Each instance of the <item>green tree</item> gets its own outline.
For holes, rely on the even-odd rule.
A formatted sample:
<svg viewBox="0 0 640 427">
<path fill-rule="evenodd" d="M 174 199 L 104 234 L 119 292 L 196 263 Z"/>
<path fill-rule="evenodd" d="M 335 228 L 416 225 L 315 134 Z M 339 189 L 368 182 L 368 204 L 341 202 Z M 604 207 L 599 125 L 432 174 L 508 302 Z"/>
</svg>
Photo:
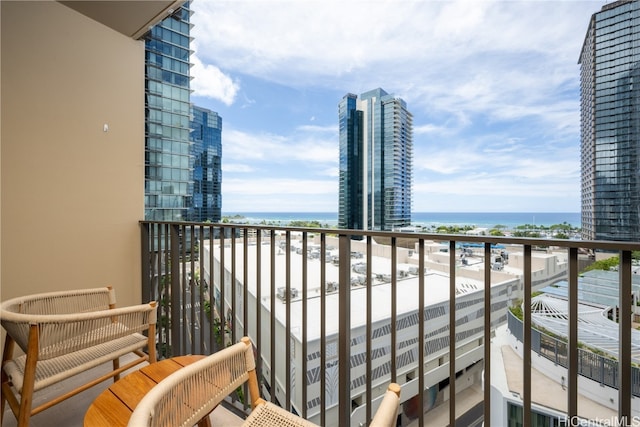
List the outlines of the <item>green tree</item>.
<svg viewBox="0 0 640 427">
<path fill-rule="evenodd" d="M 465 232 L 466 231 L 472 230 L 475 228 L 472 226 L 468 225 L 461 227 L 457 225 L 452 226 L 448 226 L 442 225 L 437 227 L 436 231 L 437 233 L 448 234 L 460 234 Z"/>
<path fill-rule="evenodd" d="M 294 227 L 316 228 L 322 228 L 322 224 L 318 221 L 316 220 L 308 221 L 298 220 L 294 220 L 289 223 L 289 226 Z"/>
<path fill-rule="evenodd" d="M 540 233 L 536 231 L 532 231 L 528 230 L 524 231 L 517 230 L 519 231 L 514 231 L 513 236 L 517 237 L 538 238 L 542 236 Z"/>
<path fill-rule="evenodd" d="M 584 269 L 583 272 L 594 270 L 602 270 L 607 271 L 612 270 L 610 269 L 619 265 L 619 256 L 613 256 L 602 260 L 596 261 Z"/>
</svg>

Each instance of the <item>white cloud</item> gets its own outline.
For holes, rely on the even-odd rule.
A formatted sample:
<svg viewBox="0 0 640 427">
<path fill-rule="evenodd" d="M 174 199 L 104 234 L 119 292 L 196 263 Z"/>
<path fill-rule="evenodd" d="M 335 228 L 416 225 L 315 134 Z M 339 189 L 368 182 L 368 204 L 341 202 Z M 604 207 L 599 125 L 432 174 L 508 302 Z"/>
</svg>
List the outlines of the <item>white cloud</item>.
<svg viewBox="0 0 640 427">
<path fill-rule="evenodd" d="M 257 177 L 254 179 L 227 179 L 223 181 L 224 193 L 231 193 L 237 196 L 258 196 L 283 194 L 292 195 L 305 195 L 336 194 L 336 181 L 322 180 L 297 179 L 291 178 L 279 179 L 264 177 Z"/>
<path fill-rule="evenodd" d="M 337 139 L 329 137 L 324 139 L 315 137 L 315 133 L 319 129 L 312 129 L 310 133 L 305 133 L 287 136 L 264 133 L 252 134 L 245 132 L 232 129 L 224 131 L 224 153 L 225 159 L 238 160 L 255 160 L 262 159 L 275 164 L 291 161 L 301 161 L 307 164 L 338 164 L 338 148 Z M 321 133 L 325 132 L 321 128 Z"/>
<path fill-rule="evenodd" d="M 338 129 L 337 125 L 333 126 L 329 126 L 309 125 L 302 125 L 297 127 L 297 130 L 308 132 L 329 132 L 337 134 L 338 130 Z"/>
<path fill-rule="evenodd" d="M 580 165 L 577 147 L 554 144 L 554 140 L 547 143 L 531 144 L 527 138 L 509 137 L 499 134 L 486 134 L 486 135 L 448 140 L 448 144 L 422 144 L 414 148 L 414 189 L 421 189 L 427 194 L 451 194 L 463 195 L 482 194 L 485 198 L 484 204 L 488 204 L 489 200 L 528 196 L 540 201 L 554 198 L 559 193 L 565 194 L 569 189 L 576 194 L 566 199 L 575 201 L 579 194 Z M 576 204 L 570 211 L 575 211 L 580 204 Z"/>
<path fill-rule="evenodd" d="M 528 1 L 386 1 L 382 0 L 348 2 L 311 0 L 303 2 L 287 0 L 210 0 L 193 3 L 197 55 L 207 64 L 223 64 L 230 72 L 242 73 L 286 85 L 301 87 L 309 85 L 342 88 L 358 93 L 380 86 L 405 98 L 413 110 L 422 109 L 428 113 L 466 116 L 470 113 L 485 113 L 499 120 L 509 120 L 534 114 L 557 126 L 556 114 L 566 115 L 578 107 L 549 98 L 561 89 L 577 88 L 578 80 L 577 60 L 590 14 L 599 8 L 599 2 L 562 1 L 550 2 Z"/>
<path fill-rule="evenodd" d="M 225 60 L 230 69 L 243 70 L 249 74 L 273 77 L 280 72 L 287 78 L 305 71 L 301 78 L 308 78 L 310 74 L 340 75 L 351 69 L 365 69 L 382 60 L 392 63 L 403 59 L 438 70 L 445 64 L 438 63 L 445 58 L 449 64 L 453 58 L 461 61 L 473 54 L 517 53 L 534 52 L 556 55 L 572 48 L 566 44 L 581 43 L 588 20 L 574 18 L 577 12 L 587 19 L 597 6 L 598 2 L 464 1 L 363 1 L 349 2 L 312 0 L 303 2 L 275 0 L 259 1 L 244 0 L 194 1 L 193 32 L 206 60 Z M 573 52 L 574 64 L 577 60 L 577 52 Z M 548 43 L 559 39 L 563 43 Z M 474 70 L 461 69 L 466 74 Z M 396 70 L 403 72 L 404 65 Z"/>
<path fill-rule="evenodd" d="M 224 74 L 219 68 L 214 65 L 208 64 L 203 64 L 197 56 L 193 55 L 191 59 L 193 66 L 191 70 L 191 74 L 194 78 L 191 83 L 191 87 L 194 91 L 194 95 L 216 99 L 227 105 L 233 104 L 239 89 L 239 83 L 232 80 L 232 78 Z"/>
<path fill-rule="evenodd" d="M 293 198 L 283 193 L 282 194 L 254 195 L 250 197 L 225 193 L 223 196 L 223 208 L 224 212 L 338 212 L 336 195 L 327 195 L 321 198 L 316 195 L 310 196 L 303 196 L 297 195 Z"/>
<path fill-rule="evenodd" d="M 335 168 L 330 168 L 323 171 L 321 174 L 332 177 L 337 178 L 339 177 L 339 168 L 337 167 L 333 167 Z"/>
<path fill-rule="evenodd" d="M 266 133 L 254 134 L 232 129 L 227 129 L 224 131 L 223 142 L 224 158 L 234 160 L 243 160 L 247 161 L 252 160 L 269 158 L 282 146 L 284 139 L 282 136 L 267 134 Z"/>
<path fill-rule="evenodd" d="M 502 198 L 507 199 L 515 197 L 529 197 L 533 198 L 544 197 L 553 197 L 570 195 L 574 196 L 580 190 L 565 180 L 558 179 L 546 181 L 522 179 L 512 177 L 508 178 L 500 175 L 488 174 L 461 176 L 417 184 L 414 188 L 416 194 L 422 193 L 427 194 L 468 196 L 481 195 L 491 192 L 494 197 L 498 199 Z"/>
<path fill-rule="evenodd" d="M 246 173 L 254 172 L 255 171 L 254 167 L 251 166 L 246 164 L 234 163 L 227 163 L 223 161 L 222 164 L 222 170 L 223 172 Z"/>
<path fill-rule="evenodd" d="M 440 126 L 433 124 L 427 124 L 425 125 L 420 125 L 416 126 L 414 125 L 413 129 L 414 135 L 429 134 L 434 134 L 447 133 L 448 129 L 444 126 Z"/>
</svg>

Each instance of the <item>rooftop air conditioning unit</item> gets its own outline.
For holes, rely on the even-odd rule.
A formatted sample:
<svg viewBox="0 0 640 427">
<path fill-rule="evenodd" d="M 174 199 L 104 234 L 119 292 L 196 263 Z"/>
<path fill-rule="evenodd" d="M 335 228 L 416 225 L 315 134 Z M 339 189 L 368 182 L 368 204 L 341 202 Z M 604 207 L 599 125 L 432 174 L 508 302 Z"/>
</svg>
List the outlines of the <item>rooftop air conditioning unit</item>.
<svg viewBox="0 0 640 427">
<path fill-rule="evenodd" d="M 298 297 L 298 289 L 294 288 L 290 288 L 289 298 L 287 298 L 286 289 L 286 287 L 279 287 L 277 290 L 277 296 L 281 301 L 285 302 L 289 299 L 293 299 Z"/>
<path fill-rule="evenodd" d="M 336 282 L 331 281 L 326 283 L 326 291 L 329 292 L 334 292 L 338 290 L 338 283 Z"/>
</svg>

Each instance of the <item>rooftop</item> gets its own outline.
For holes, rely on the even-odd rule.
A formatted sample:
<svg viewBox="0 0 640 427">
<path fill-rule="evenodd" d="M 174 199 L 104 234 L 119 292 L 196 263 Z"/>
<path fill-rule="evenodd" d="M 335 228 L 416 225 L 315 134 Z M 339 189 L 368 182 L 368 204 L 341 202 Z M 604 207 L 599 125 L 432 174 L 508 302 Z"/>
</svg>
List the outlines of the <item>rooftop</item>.
<svg viewBox="0 0 640 427">
<path fill-rule="evenodd" d="M 618 359 L 619 339 L 619 324 L 607 318 L 605 312 L 605 306 L 592 304 L 578 303 L 578 339 L 588 346 L 604 351 Z M 536 324 L 557 335 L 563 337 L 567 336 L 569 317 L 567 299 L 561 297 L 545 294 L 536 296 L 532 300 L 532 321 Z M 640 330 L 631 329 L 631 338 L 632 360 L 637 363 L 640 361 Z"/>
<path fill-rule="evenodd" d="M 517 402 L 524 395 L 522 358 L 510 345 L 507 339 L 508 335 L 505 325 L 497 330 L 491 346 L 492 386 L 507 389 Z M 532 403 L 543 408 L 550 408 L 556 411 L 567 413 L 567 390 L 562 384 L 536 368 L 531 368 L 532 392 Z M 612 419 L 616 413 L 612 410 L 595 401 L 578 393 L 578 414 L 581 418 L 590 419 Z"/>
<path fill-rule="evenodd" d="M 372 322 L 377 322 L 391 319 L 391 304 L 393 288 L 391 281 L 391 263 L 389 258 L 372 256 L 372 276 L 377 277 L 372 288 Z M 417 274 L 417 266 L 406 264 L 398 266 L 397 293 L 397 316 L 417 311 L 418 307 L 419 278 Z M 302 295 L 303 255 L 295 251 L 297 244 L 292 243 L 290 255 L 290 288 L 298 291 L 291 299 L 291 332 L 297 339 L 301 340 L 303 312 Z M 338 334 L 339 329 L 338 312 L 338 283 L 339 266 L 331 262 L 324 263 L 326 279 L 328 286 L 325 301 L 327 320 L 326 327 L 327 335 Z M 322 264 L 319 258 L 308 258 L 306 263 L 307 273 L 307 318 L 320 319 L 322 306 L 320 281 Z M 353 272 L 354 266 L 364 263 L 364 259 L 351 256 L 352 274 L 351 299 L 351 328 L 365 327 L 367 311 L 367 290 L 363 283 L 352 279 L 361 275 Z M 427 290 L 424 297 L 424 307 L 449 302 L 449 278 L 447 274 L 427 268 L 424 280 Z M 281 297 L 285 296 L 286 283 L 284 279 L 287 270 L 285 250 L 278 246 L 275 250 L 276 291 L 281 290 Z M 256 263 L 257 251 L 256 244 L 247 245 L 248 293 L 256 297 Z M 458 296 L 482 291 L 484 286 L 482 281 L 464 277 L 456 277 L 456 292 Z M 271 249 L 269 242 L 263 242 L 261 250 L 261 278 L 270 278 L 271 264 L 268 260 Z M 271 280 L 261 279 L 261 295 L 263 308 L 270 310 L 272 287 Z M 276 317 L 281 323 L 286 323 L 286 305 L 282 298 L 275 298 Z M 235 251 L 236 268 L 240 271 L 244 270 L 244 248 L 237 244 Z M 320 339 L 320 327 L 314 324 L 309 326 L 307 339 L 311 341 Z M 225 265 L 230 268 L 232 257 L 231 247 L 224 247 Z M 209 247 L 206 242 L 204 258 L 208 258 Z M 218 257 L 219 245 L 215 245 L 214 254 Z M 504 281 L 500 283 L 492 283 L 493 287 L 503 285 Z M 235 279 L 242 282 L 242 276 Z"/>
</svg>

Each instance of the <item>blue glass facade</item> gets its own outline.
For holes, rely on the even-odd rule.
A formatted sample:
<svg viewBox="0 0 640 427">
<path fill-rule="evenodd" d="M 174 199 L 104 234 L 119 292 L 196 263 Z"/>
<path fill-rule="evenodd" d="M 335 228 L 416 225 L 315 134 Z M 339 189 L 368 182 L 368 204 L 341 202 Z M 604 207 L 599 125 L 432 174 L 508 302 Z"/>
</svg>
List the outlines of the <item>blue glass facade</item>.
<svg viewBox="0 0 640 427">
<path fill-rule="evenodd" d="M 362 196 L 362 186 L 363 182 L 361 178 L 364 172 L 363 163 L 363 143 L 361 131 L 362 113 L 356 109 L 357 95 L 347 94 L 339 104 L 339 219 L 340 228 L 363 229 L 363 203 L 356 203 Z"/>
<path fill-rule="evenodd" d="M 216 112 L 196 106 L 192 106 L 191 134 L 193 166 L 193 185 L 191 194 L 193 194 L 188 217 L 190 221 L 202 222 L 209 221 L 218 223 L 221 219 L 221 210 L 222 202 L 221 189 L 222 175 L 221 166 L 222 144 L 222 119 Z"/>
<path fill-rule="evenodd" d="M 173 221 L 186 221 L 191 200 L 192 180 L 192 159 L 190 134 L 190 73 L 190 14 L 188 1 L 171 16 L 166 18 L 150 30 L 145 40 L 145 86 L 146 107 L 145 176 L 145 220 Z"/>
<path fill-rule="evenodd" d="M 581 121 L 582 219 L 583 238 L 625 241 L 640 241 L 640 1 L 621 0 L 607 5 L 592 16 L 580 57 L 581 73 Z"/>
<path fill-rule="evenodd" d="M 359 99 L 355 94 L 345 94 L 338 107 L 340 156 L 339 169 L 339 227 L 352 229 L 375 230 L 391 230 L 411 224 L 412 191 L 412 169 L 413 147 L 412 116 L 403 100 L 392 96 L 379 88 L 362 94 Z"/>
</svg>

